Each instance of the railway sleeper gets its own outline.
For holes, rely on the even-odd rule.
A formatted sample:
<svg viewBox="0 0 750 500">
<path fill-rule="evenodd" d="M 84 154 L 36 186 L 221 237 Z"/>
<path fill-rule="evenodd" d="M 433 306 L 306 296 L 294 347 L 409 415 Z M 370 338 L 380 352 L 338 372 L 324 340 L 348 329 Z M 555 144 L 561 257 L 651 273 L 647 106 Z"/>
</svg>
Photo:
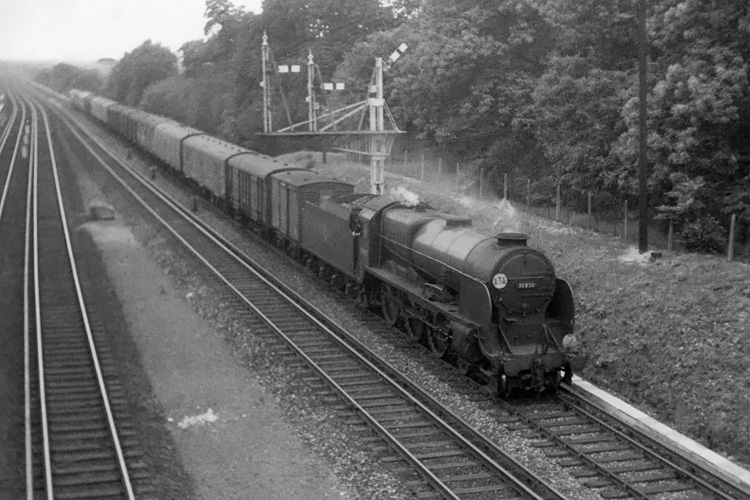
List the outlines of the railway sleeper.
<svg viewBox="0 0 750 500">
<path fill-rule="evenodd" d="M 55 465 L 55 472 L 62 474 L 77 474 L 93 472 L 102 472 L 119 470 L 119 465 L 112 462 L 103 462 L 99 463 L 92 463 L 84 465 L 79 463 Z M 127 466 L 129 471 L 138 474 L 138 478 L 142 478 L 143 473 L 148 474 L 149 467 L 143 460 L 134 460 L 128 462 Z"/>
</svg>

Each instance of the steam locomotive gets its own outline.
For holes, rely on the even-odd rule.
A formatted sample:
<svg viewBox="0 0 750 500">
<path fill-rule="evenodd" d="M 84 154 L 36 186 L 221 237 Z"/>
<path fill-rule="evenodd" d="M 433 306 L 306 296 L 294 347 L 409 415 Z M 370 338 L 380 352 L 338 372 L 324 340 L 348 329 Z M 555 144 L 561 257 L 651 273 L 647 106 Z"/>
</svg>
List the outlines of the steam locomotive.
<svg viewBox="0 0 750 500">
<path fill-rule="evenodd" d="M 461 371 L 484 381 L 488 391 L 505 397 L 515 388 L 538 390 L 557 388 L 562 380 L 569 384 L 573 373 L 585 365 L 573 332 L 575 311 L 572 290 L 566 281 L 556 277 L 552 263 L 540 252 L 527 246 L 527 236 L 519 233 L 501 233 L 494 237 L 474 230 L 470 219 L 438 211 L 424 203 L 411 204 L 393 195 L 379 196 L 354 192 L 354 186 L 303 168 L 295 167 L 216 138 L 168 119 L 124 106 L 99 96 L 75 89 L 68 96 L 73 107 L 93 117 L 188 179 L 203 193 L 235 215 L 365 307 L 380 311 L 386 323 L 403 331 L 414 342 L 423 342 L 435 356 L 451 361 Z"/>
</svg>

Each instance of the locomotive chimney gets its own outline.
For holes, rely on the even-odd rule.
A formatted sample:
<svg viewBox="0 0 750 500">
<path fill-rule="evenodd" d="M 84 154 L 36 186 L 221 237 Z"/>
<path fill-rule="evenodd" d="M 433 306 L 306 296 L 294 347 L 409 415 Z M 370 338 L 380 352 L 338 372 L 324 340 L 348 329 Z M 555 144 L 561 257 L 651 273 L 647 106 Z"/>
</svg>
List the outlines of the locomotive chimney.
<svg viewBox="0 0 750 500">
<path fill-rule="evenodd" d="M 528 235 L 523 233 L 507 232 L 499 233 L 496 237 L 498 245 L 502 247 L 511 246 L 526 246 L 528 238 Z"/>
</svg>

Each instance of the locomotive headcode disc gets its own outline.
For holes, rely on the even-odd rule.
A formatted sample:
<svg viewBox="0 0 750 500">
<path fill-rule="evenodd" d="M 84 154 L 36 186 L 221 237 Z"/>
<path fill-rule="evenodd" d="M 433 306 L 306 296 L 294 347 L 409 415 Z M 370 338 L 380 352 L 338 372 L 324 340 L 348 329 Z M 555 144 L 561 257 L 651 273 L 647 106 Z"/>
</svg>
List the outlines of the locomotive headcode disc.
<svg viewBox="0 0 750 500">
<path fill-rule="evenodd" d="M 492 282 L 494 287 L 499 290 L 505 288 L 508 282 L 508 280 L 507 276 L 503 273 L 498 273 L 493 277 Z"/>
</svg>

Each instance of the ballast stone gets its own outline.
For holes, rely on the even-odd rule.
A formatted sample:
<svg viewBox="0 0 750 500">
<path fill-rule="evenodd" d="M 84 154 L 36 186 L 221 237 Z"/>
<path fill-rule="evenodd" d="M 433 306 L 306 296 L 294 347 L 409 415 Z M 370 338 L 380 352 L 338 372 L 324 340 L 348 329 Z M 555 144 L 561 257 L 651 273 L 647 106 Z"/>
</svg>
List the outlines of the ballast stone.
<svg viewBox="0 0 750 500">
<path fill-rule="evenodd" d="M 116 218 L 115 209 L 110 205 L 100 201 L 94 201 L 89 204 L 89 211 L 91 219 L 96 220 L 113 220 Z"/>
</svg>

